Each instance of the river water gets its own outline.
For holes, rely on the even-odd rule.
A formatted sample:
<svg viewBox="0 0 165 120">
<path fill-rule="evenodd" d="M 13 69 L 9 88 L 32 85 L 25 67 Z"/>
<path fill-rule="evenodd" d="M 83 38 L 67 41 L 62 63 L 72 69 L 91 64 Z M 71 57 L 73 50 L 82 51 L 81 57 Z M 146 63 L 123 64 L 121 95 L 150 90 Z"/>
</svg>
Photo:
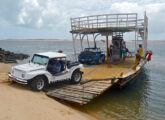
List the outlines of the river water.
<svg viewBox="0 0 165 120">
<path fill-rule="evenodd" d="M 144 66 L 145 67 L 138 77 L 136 78 L 132 84 L 127 87 L 123 89 L 112 89 L 108 91 L 103 95 L 99 97 L 92 102 L 80 108 L 81 109 L 101 119 L 106 120 L 121 120 L 125 119 L 130 120 L 165 120 L 165 76 L 164 78 L 165 72 L 165 42 L 149 42 L 147 47 L 153 51 L 152 60 Z M 31 56 L 33 53 L 49 51 L 58 51 L 59 49 L 63 50 L 66 54 L 73 54 L 72 42 L 55 42 L 51 41 L 47 42 L 43 41 L 0 41 L 0 47 L 4 49 L 19 53 L 25 53 Z M 105 50 L 105 43 L 101 42 L 98 42 L 98 46 Z M 128 42 L 127 45 L 130 50 L 133 49 L 134 45 L 132 42 Z M 76 44 L 76 48 L 80 48 L 80 44 Z M 21 62 L 25 62 L 29 60 L 25 60 Z"/>
</svg>

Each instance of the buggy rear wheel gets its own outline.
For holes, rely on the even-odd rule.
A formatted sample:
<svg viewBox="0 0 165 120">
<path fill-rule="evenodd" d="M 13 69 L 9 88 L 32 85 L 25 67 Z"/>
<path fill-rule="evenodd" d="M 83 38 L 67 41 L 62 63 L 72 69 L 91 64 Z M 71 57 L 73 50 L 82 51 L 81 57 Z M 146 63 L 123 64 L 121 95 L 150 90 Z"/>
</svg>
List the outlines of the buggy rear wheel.
<svg viewBox="0 0 165 120">
<path fill-rule="evenodd" d="M 101 64 L 102 62 L 102 58 L 100 56 L 98 63 Z"/>
<path fill-rule="evenodd" d="M 81 81 L 82 77 L 82 72 L 79 70 L 75 70 L 72 75 L 71 80 L 72 83 L 79 83 Z"/>
<path fill-rule="evenodd" d="M 102 62 L 102 58 L 100 57 L 96 62 L 96 64 L 101 64 Z"/>
</svg>

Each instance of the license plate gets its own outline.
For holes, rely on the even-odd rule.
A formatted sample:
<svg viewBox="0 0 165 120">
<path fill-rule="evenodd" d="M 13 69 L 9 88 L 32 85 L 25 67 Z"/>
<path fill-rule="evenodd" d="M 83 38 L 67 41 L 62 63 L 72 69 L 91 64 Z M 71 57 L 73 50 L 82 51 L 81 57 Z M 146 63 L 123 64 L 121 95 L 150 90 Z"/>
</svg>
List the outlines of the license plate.
<svg viewBox="0 0 165 120">
<path fill-rule="evenodd" d="M 11 80 L 13 81 L 17 81 L 15 80 L 17 79 L 12 77 Z"/>
</svg>

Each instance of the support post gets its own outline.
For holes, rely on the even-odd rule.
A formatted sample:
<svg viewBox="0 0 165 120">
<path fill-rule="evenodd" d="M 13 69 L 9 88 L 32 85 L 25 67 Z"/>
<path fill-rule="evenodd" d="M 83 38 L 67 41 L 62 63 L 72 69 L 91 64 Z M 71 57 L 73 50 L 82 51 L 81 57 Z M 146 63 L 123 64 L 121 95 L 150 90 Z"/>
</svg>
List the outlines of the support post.
<svg viewBox="0 0 165 120">
<path fill-rule="evenodd" d="M 88 47 L 90 47 L 88 38 L 88 34 L 86 35 L 87 37 Z"/>
<path fill-rule="evenodd" d="M 72 32 L 72 36 L 73 44 L 74 52 L 75 60 L 77 61 L 76 51 L 75 44 L 75 38 Z"/>
<path fill-rule="evenodd" d="M 83 47 L 82 43 L 81 34 L 79 34 L 81 46 L 81 50 L 83 51 Z"/>
<path fill-rule="evenodd" d="M 107 64 L 110 64 L 109 60 L 108 51 L 109 53 L 108 42 L 108 35 L 106 35 L 106 41 L 107 53 Z"/>
<path fill-rule="evenodd" d="M 135 30 L 135 55 L 137 52 L 137 39 L 138 41 L 137 37 L 137 33 L 138 35 L 137 30 Z"/>
<path fill-rule="evenodd" d="M 96 39 L 99 34 L 100 36 L 100 33 L 96 34 L 94 37 L 93 35 L 94 39 L 94 47 L 97 48 Z"/>
<path fill-rule="evenodd" d="M 95 49 L 96 47 L 95 35 L 93 34 L 94 46 Z"/>
</svg>

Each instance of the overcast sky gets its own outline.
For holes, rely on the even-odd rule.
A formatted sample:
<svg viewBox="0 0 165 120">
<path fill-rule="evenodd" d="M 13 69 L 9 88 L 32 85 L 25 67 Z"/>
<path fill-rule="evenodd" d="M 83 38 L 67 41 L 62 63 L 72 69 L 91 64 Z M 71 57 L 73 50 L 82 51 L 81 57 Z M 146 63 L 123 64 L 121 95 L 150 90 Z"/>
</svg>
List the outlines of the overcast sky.
<svg viewBox="0 0 165 120">
<path fill-rule="evenodd" d="M 71 39 L 71 34 L 69 33 L 70 29 L 70 17 L 76 17 L 90 15 L 103 14 L 114 13 L 135 12 L 139 14 L 142 18 L 145 10 L 146 11 L 149 19 L 149 40 L 165 40 L 165 0 L 0 0 L 0 39 L 15 38 L 13 39 L 20 38 L 18 39 L 27 38 L 46 38 L 53 39 L 51 38 L 67 39 Z"/>
</svg>

